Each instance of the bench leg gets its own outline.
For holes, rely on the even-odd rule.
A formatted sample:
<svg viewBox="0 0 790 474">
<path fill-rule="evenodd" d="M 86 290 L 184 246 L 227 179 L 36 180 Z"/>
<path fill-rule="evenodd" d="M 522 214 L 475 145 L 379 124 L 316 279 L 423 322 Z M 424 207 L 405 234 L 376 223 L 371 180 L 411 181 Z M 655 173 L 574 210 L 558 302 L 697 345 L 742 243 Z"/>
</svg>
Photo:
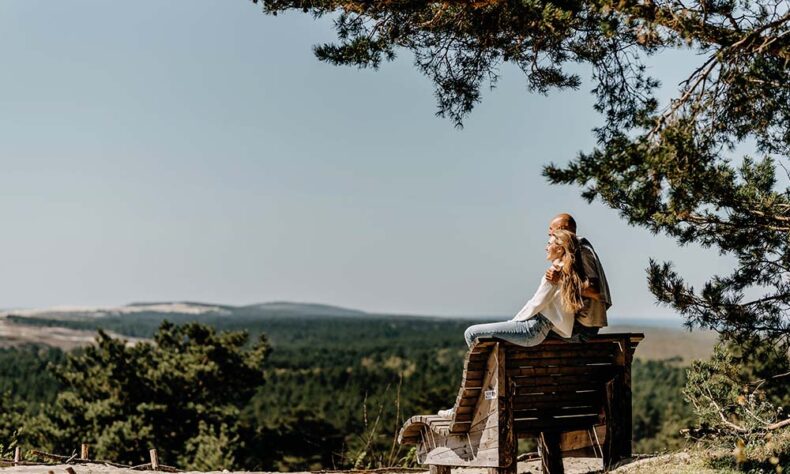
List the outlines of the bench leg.
<svg viewBox="0 0 790 474">
<path fill-rule="evenodd" d="M 541 458 L 542 470 L 543 474 L 564 474 L 564 469 L 560 447 L 560 433 L 554 432 L 541 432 L 538 441 L 538 446 Z"/>
<path fill-rule="evenodd" d="M 610 469 L 623 459 L 631 457 L 631 441 L 632 437 L 631 412 L 631 397 L 630 388 L 625 384 L 623 375 L 618 375 L 606 385 L 606 400 L 605 407 L 607 433 L 603 448 L 603 460 L 605 469 Z"/>
<path fill-rule="evenodd" d="M 429 466 L 430 474 L 451 474 L 451 470 L 450 466 L 438 465 L 431 465 Z"/>
</svg>

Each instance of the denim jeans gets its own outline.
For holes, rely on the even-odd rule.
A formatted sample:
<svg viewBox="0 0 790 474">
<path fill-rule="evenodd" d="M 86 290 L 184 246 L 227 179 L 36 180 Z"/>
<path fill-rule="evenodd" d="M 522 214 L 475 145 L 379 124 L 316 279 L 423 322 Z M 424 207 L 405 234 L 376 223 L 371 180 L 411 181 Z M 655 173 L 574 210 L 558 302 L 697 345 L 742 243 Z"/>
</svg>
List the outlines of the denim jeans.
<svg viewBox="0 0 790 474">
<path fill-rule="evenodd" d="M 549 332 L 552 328 L 552 324 L 547 318 L 540 314 L 534 317 L 525 321 L 507 321 L 474 325 L 467 328 L 464 335 L 467 344 L 470 348 L 476 339 L 484 337 L 494 337 L 514 344 L 528 347 L 540 344 L 546 337 Z"/>
<path fill-rule="evenodd" d="M 600 328 L 596 327 L 588 327 L 583 325 L 577 321 L 574 321 L 574 325 L 572 331 L 572 337 L 568 338 L 564 338 L 555 333 L 550 333 L 549 336 L 569 342 L 574 343 L 587 342 L 590 336 L 593 336 L 598 334 Z"/>
</svg>

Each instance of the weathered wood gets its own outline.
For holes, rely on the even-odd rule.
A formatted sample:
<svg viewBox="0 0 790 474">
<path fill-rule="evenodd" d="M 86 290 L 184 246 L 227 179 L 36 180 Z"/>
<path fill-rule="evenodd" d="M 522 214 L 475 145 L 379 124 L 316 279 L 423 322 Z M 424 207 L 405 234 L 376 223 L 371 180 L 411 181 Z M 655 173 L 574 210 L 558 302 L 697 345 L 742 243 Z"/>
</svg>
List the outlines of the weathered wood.
<svg viewBox="0 0 790 474">
<path fill-rule="evenodd" d="M 455 411 L 456 415 L 456 416 L 466 414 L 470 414 L 474 412 L 475 406 L 471 404 L 470 405 L 458 406 Z"/>
<path fill-rule="evenodd" d="M 590 357 L 600 357 L 603 355 L 614 355 L 619 352 L 617 345 L 612 344 L 604 349 L 590 349 L 586 348 L 577 350 L 546 350 L 538 352 L 515 352 L 510 356 L 513 361 L 528 359 L 527 360 L 556 358 L 561 359 L 572 358 L 576 359 Z"/>
<path fill-rule="evenodd" d="M 554 393 L 594 393 L 600 390 L 600 383 L 596 383 L 595 381 L 588 381 L 574 384 L 548 384 L 532 386 L 517 387 L 516 392 L 517 396 L 541 393 L 547 394 Z"/>
<path fill-rule="evenodd" d="M 605 372 L 602 376 L 594 374 L 574 375 L 567 375 L 559 374 L 555 376 L 543 376 L 519 378 L 514 380 L 514 381 L 518 387 L 527 387 L 547 385 L 560 385 L 583 384 L 589 384 L 593 383 L 599 386 L 599 382 L 603 380 L 607 380 L 611 377 L 606 377 Z"/>
<path fill-rule="evenodd" d="M 81 451 L 80 458 L 83 460 L 88 460 L 89 458 L 89 445 L 84 443 L 82 444 L 81 445 Z"/>
<path fill-rule="evenodd" d="M 66 470 L 67 473 L 70 474 L 76 474 L 76 471 L 71 467 L 67 467 Z"/>
<path fill-rule="evenodd" d="M 498 424 L 499 468 L 506 469 L 497 474 L 505 474 L 505 472 L 511 472 L 515 473 L 517 461 L 517 438 L 515 434 L 513 404 L 513 398 L 512 396 L 515 391 L 515 386 L 512 380 L 508 380 L 506 373 L 506 368 L 507 359 L 504 344 L 501 343 L 496 346 L 497 370 L 497 382 Z"/>
<path fill-rule="evenodd" d="M 589 427 L 599 422 L 599 417 L 597 416 L 582 416 L 548 420 L 515 420 L 514 424 L 518 432 L 524 432 L 536 434 L 542 431 L 551 431 L 555 430 L 566 431 L 582 429 Z"/>
<path fill-rule="evenodd" d="M 478 380 L 483 378 L 484 372 L 480 370 L 470 370 L 464 372 L 463 377 L 467 380 Z"/>
<path fill-rule="evenodd" d="M 410 418 L 399 433 L 400 443 L 417 443 L 417 458 L 420 463 L 437 466 L 480 467 L 489 469 L 490 474 L 515 474 L 516 442 L 517 437 L 533 435 L 540 438 L 550 472 L 561 472 L 562 455 L 604 456 L 608 466 L 630 453 L 631 424 L 630 385 L 630 366 L 634 349 L 643 336 L 626 334 L 596 336 L 590 343 L 572 343 L 553 339 L 530 349 L 491 339 L 478 341 L 466 355 L 453 418 L 449 420 L 433 415 Z"/>
<path fill-rule="evenodd" d="M 149 452 L 151 464 L 151 469 L 155 471 L 159 469 L 159 462 L 158 453 L 156 449 L 151 449 Z"/>
<path fill-rule="evenodd" d="M 604 466 L 607 468 L 620 461 L 624 456 L 624 439 L 626 435 L 624 428 L 624 404 L 622 399 L 623 395 L 623 379 L 622 375 L 618 375 L 611 381 L 606 384 L 605 420 L 607 429 L 606 432 L 606 440 L 603 446 L 603 458 Z M 630 446 L 630 436 L 628 442 Z"/>
<path fill-rule="evenodd" d="M 548 403 L 553 406 L 565 403 L 597 402 L 602 405 L 604 397 L 604 391 L 602 386 L 594 392 L 583 392 L 579 393 L 573 392 L 558 394 L 548 398 L 539 393 L 537 394 L 522 394 L 514 397 L 514 408 L 519 409 L 528 408 L 542 402 Z"/>
<path fill-rule="evenodd" d="M 569 407 L 561 407 L 549 406 L 548 403 L 545 407 L 520 410 L 514 410 L 513 414 L 514 418 L 519 418 L 534 417 L 540 419 L 547 419 L 571 415 L 600 415 L 598 408 L 591 405 L 585 405 Z"/>
<path fill-rule="evenodd" d="M 473 397 L 462 398 L 458 401 L 457 406 L 473 406 L 475 405 L 477 401 L 477 396 Z"/>
<path fill-rule="evenodd" d="M 591 407 L 591 409 L 601 412 L 603 408 L 602 400 L 599 393 L 595 393 L 593 397 L 588 393 L 573 393 L 569 394 L 559 394 L 554 397 L 563 399 L 554 401 L 551 397 L 542 397 L 536 396 L 529 400 L 523 400 L 519 399 L 514 402 L 514 410 L 519 411 L 534 410 L 557 409 L 571 409 L 581 407 Z"/>
<path fill-rule="evenodd" d="M 514 378 L 527 377 L 555 376 L 576 375 L 599 375 L 604 376 L 612 372 L 612 365 L 596 366 L 587 365 L 579 366 L 545 367 L 520 367 L 512 368 L 509 363 L 508 368 L 507 375 Z"/>
<path fill-rule="evenodd" d="M 621 451 L 624 458 L 628 458 L 632 456 L 632 445 L 633 435 L 632 428 L 633 424 L 632 403 L 631 374 L 631 366 L 633 358 L 633 349 L 624 351 L 625 357 L 623 369 L 623 384 L 622 393 L 623 415 L 622 413 L 623 426 Z M 628 346 L 630 338 L 625 336 L 623 340 L 626 347 Z"/>
<path fill-rule="evenodd" d="M 560 434 L 557 432 L 541 432 L 538 439 L 538 448 L 541 458 L 542 473 L 546 474 L 564 474 L 564 469 L 560 447 Z"/>
<path fill-rule="evenodd" d="M 531 359 L 524 359 L 518 363 L 514 363 L 513 367 L 549 367 L 572 366 L 582 366 L 609 365 L 614 365 L 613 356 L 605 355 L 599 357 L 571 358 L 553 358 Z"/>
<path fill-rule="evenodd" d="M 589 429 L 566 432 L 561 434 L 560 445 L 563 457 L 587 457 L 602 458 L 602 444 L 605 440 L 606 430 L 606 425 L 598 425 Z"/>
</svg>

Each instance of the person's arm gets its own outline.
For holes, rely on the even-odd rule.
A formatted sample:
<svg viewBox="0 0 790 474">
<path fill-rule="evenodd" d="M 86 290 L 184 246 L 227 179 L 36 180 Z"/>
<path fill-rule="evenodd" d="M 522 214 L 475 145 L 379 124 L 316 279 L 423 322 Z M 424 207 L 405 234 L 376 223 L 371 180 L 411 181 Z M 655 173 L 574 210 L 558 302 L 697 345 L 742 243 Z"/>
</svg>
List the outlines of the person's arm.
<svg viewBox="0 0 790 474">
<path fill-rule="evenodd" d="M 541 283 L 536 292 L 533 296 L 515 316 L 512 320 L 517 321 L 524 321 L 533 317 L 545 308 L 554 297 L 556 290 L 556 286 L 552 284 L 543 277 Z"/>
<path fill-rule="evenodd" d="M 581 293 L 582 297 L 589 298 L 597 300 L 601 300 L 601 294 L 597 287 L 597 283 L 594 284 L 592 280 L 585 280 L 582 284 L 582 288 Z"/>
<path fill-rule="evenodd" d="M 580 250 L 581 256 L 582 269 L 584 273 L 584 278 L 582 286 L 582 296 L 588 298 L 599 300 L 601 296 L 600 291 L 599 278 L 595 255 L 589 247 L 583 245 Z"/>
</svg>

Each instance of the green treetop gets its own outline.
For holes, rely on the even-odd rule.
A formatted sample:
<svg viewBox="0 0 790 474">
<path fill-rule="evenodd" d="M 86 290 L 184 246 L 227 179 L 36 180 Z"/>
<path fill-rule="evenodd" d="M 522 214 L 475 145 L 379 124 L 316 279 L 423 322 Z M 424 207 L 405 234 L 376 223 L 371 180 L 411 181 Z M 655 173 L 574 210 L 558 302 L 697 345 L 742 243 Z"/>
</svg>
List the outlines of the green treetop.
<svg viewBox="0 0 790 474">
<path fill-rule="evenodd" d="M 96 458 L 140 464 L 147 461 L 148 449 L 157 448 L 162 462 L 199 470 L 233 469 L 245 448 L 241 435 L 246 428 L 240 425 L 240 410 L 247 406 L 256 389 L 263 384 L 263 363 L 269 349 L 264 337 L 248 348 L 246 332 L 216 332 L 213 328 L 196 323 L 179 326 L 164 322 L 151 342 L 128 343 L 100 332 L 95 346 L 89 346 L 82 352 L 69 354 L 65 363 L 54 368 L 64 388 L 44 417 L 43 427 L 34 426 L 39 432 L 41 446 L 51 444 L 56 451 L 69 452 L 80 442 L 90 442 Z"/>
</svg>

